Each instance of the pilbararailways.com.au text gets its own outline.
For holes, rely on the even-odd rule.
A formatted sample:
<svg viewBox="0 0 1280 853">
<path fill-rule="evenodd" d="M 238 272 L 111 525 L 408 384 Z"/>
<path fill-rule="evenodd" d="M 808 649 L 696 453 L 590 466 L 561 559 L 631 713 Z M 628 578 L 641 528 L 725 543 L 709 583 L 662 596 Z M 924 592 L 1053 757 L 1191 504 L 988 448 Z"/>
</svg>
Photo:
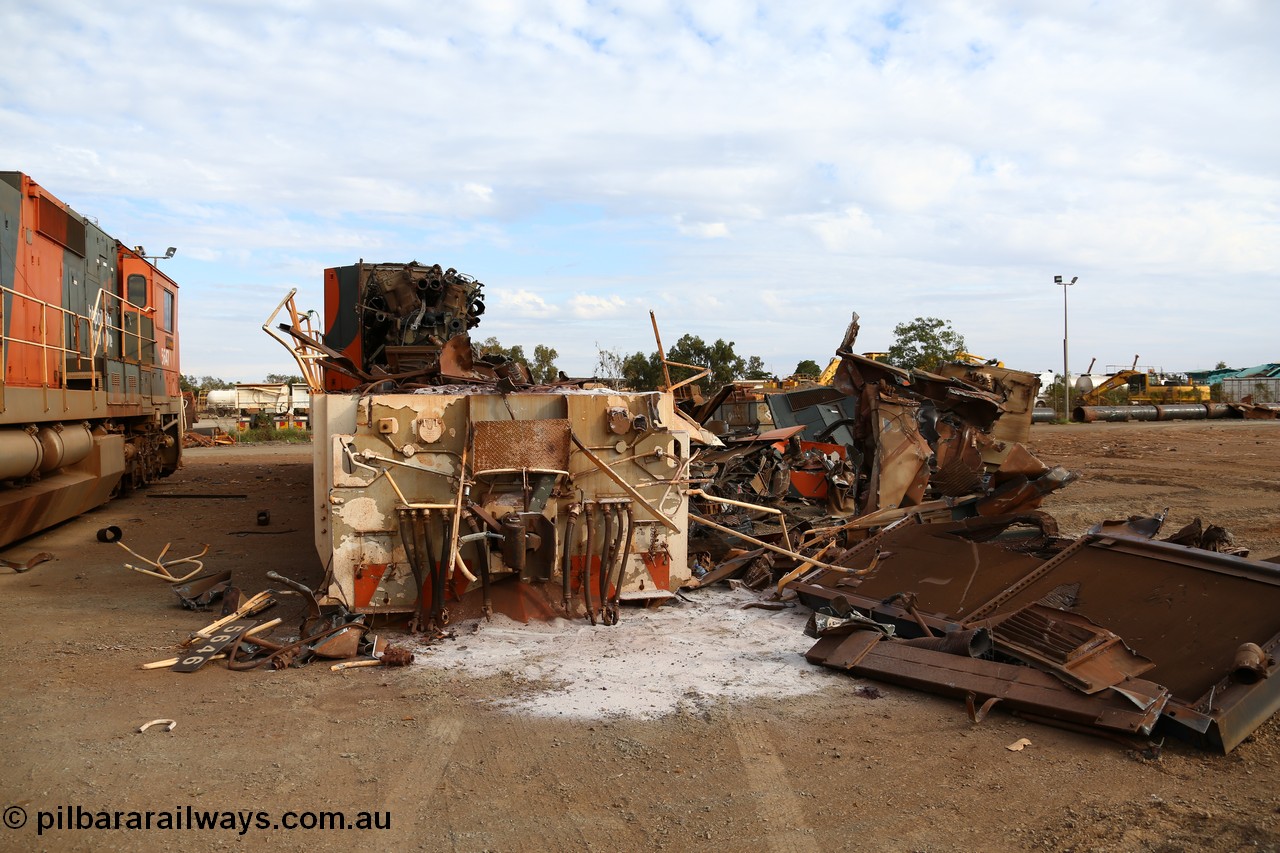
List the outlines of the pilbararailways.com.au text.
<svg viewBox="0 0 1280 853">
<path fill-rule="evenodd" d="M 206 830 L 233 831 L 242 836 L 252 830 L 391 830 L 391 811 L 358 811 L 350 814 L 339 811 L 283 811 L 277 818 L 273 812 L 258 810 L 209 810 L 180 806 L 167 810 L 95 810 L 76 805 L 65 805 L 51 810 L 36 810 L 37 835 L 56 830 L 148 830 L 193 831 Z"/>
</svg>

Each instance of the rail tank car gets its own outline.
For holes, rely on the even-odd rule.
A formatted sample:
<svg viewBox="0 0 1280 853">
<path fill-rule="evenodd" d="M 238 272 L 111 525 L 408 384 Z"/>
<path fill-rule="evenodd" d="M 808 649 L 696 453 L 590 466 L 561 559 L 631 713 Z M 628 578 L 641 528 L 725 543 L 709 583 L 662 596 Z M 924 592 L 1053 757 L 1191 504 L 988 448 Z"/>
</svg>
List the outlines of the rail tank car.
<svg viewBox="0 0 1280 853">
<path fill-rule="evenodd" d="M 0 171 L 0 547 L 98 506 L 117 493 L 141 486 L 174 472 L 180 463 L 183 408 L 179 385 L 178 285 L 148 260 L 142 247 L 130 248 L 69 207 L 22 172 Z"/>
</svg>

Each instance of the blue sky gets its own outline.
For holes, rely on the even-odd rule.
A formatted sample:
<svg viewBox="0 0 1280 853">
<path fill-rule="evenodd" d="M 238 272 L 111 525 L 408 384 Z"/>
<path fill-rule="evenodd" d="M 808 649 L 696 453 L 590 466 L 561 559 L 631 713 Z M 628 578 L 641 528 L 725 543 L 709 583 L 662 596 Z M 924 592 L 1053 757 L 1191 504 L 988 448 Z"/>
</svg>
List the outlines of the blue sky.
<svg viewBox="0 0 1280 853">
<path fill-rule="evenodd" d="M 247 381 L 290 370 L 289 356 L 258 329 L 278 299 L 297 286 L 300 307 L 321 307 L 323 268 L 357 261 L 419 261 L 451 266 L 485 281 L 489 307 L 477 335 L 556 348 L 567 373 L 591 374 L 599 349 L 652 350 L 648 310 L 655 309 L 667 342 L 687 333 L 730 340 L 780 374 L 831 355 L 853 310 L 862 316 L 861 350 L 887 349 L 894 325 L 923 315 L 948 318 L 974 351 L 1035 372 L 1061 365 L 1062 295 L 1052 275 L 1080 276 L 1070 293 L 1072 370 L 1132 361 L 1179 370 L 1280 360 L 1280 86 L 1280 6 L 1270 2 L 1071 4 L 1049 2 L 601 3 L 572 0 L 443 4 L 399 2 L 44 2 L 0 8 L 7 57 L 0 75 L 0 168 L 21 169 L 128 244 L 179 251 L 164 267 L 181 284 L 182 370 Z"/>
</svg>

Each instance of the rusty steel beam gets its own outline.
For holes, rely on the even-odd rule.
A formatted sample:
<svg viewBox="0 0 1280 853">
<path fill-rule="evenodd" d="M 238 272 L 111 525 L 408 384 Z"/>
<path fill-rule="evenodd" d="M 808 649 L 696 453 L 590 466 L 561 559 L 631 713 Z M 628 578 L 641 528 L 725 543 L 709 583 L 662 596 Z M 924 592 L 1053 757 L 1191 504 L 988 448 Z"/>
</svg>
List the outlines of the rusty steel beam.
<svg viewBox="0 0 1280 853">
<path fill-rule="evenodd" d="M 1112 691 L 1089 695 L 1073 690 L 1051 675 L 1026 666 L 994 662 L 945 652 L 889 639 L 864 648 L 865 642 L 858 642 L 856 659 L 851 663 L 838 651 L 833 652 L 831 665 L 824 659 L 820 663 L 848 671 L 854 675 L 889 682 L 940 695 L 963 699 L 972 696 L 978 701 L 994 701 L 1004 709 L 1026 711 L 1056 720 L 1091 726 L 1130 735 L 1148 735 L 1152 733 L 1169 698 L 1168 691 L 1157 684 L 1132 678 L 1130 694 L 1146 697 L 1144 707 L 1136 706 L 1132 698 Z"/>
</svg>

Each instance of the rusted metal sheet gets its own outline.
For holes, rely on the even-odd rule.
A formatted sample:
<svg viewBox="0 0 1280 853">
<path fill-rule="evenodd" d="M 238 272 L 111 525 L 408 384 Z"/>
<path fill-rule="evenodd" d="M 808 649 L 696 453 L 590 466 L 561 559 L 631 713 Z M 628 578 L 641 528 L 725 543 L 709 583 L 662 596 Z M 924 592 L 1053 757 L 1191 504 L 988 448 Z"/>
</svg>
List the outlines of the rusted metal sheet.
<svg viewBox="0 0 1280 853">
<path fill-rule="evenodd" d="M 875 549 L 854 549 L 840 561 L 846 572 L 812 572 L 791 585 L 806 603 L 817 608 L 839 598 L 876 620 L 894 623 L 905 637 L 919 634 L 921 623 L 939 634 L 962 627 L 991 627 L 1005 651 L 1026 658 L 1038 655 L 1077 694 L 1125 690 L 1137 674 L 1169 691 L 1172 698 L 1161 724 L 1171 732 L 1208 746 L 1229 751 L 1280 706 L 1277 648 L 1280 643 L 1280 566 L 1152 538 L 1140 522 L 1116 523 L 1067 543 L 1047 533 L 1033 516 L 1015 518 L 977 519 L 900 527 L 878 536 Z M 1000 625 L 1028 611 L 1069 623 L 1095 636 L 1091 642 L 1079 631 L 1069 632 L 1082 643 L 1069 650 L 1059 638 L 1043 637 L 1038 650 L 1023 632 L 1021 641 L 1002 642 Z M 1261 649 L 1261 658 L 1245 677 L 1234 665 L 1241 645 L 1248 642 Z M 1083 661 L 1089 648 L 1111 647 L 1110 657 L 1072 673 L 1071 663 Z M 915 612 L 898 603 L 885 603 L 909 592 Z M 1055 644 L 1061 660 L 1051 667 L 1048 646 Z"/>
<path fill-rule="evenodd" d="M 1153 662 L 1129 649 L 1119 636 L 1070 611 L 1034 603 L 991 622 L 991 632 L 996 648 L 1060 678 L 1083 693 L 1092 694 L 1146 672 L 1155 666 Z"/>
<path fill-rule="evenodd" d="M 919 432 L 915 417 L 918 407 L 913 401 L 886 396 L 870 398 L 866 414 L 872 425 L 874 446 L 867 498 L 862 507 L 863 512 L 917 505 L 922 501 L 929 477 L 928 463 L 931 456 L 930 447 Z"/>
<path fill-rule="evenodd" d="M 538 470 L 567 470 L 570 450 L 570 422 L 566 419 L 542 419 L 534 420 L 474 421 L 474 469 L 478 471 L 513 470 L 529 469 Z"/>
<path fill-rule="evenodd" d="M 1026 666 L 994 662 L 916 646 L 909 642 L 882 639 L 871 632 L 864 632 L 878 641 L 863 648 L 868 641 L 859 637 L 852 662 L 847 647 L 839 646 L 828 656 L 816 662 L 854 674 L 941 695 L 981 702 L 988 708 L 996 704 L 1003 708 L 1033 713 L 1050 719 L 1130 735 L 1151 735 L 1169 700 L 1169 693 L 1157 684 L 1133 679 L 1131 696 L 1112 691 L 1090 695 L 1075 691 L 1050 675 Z"/>
</svg>

